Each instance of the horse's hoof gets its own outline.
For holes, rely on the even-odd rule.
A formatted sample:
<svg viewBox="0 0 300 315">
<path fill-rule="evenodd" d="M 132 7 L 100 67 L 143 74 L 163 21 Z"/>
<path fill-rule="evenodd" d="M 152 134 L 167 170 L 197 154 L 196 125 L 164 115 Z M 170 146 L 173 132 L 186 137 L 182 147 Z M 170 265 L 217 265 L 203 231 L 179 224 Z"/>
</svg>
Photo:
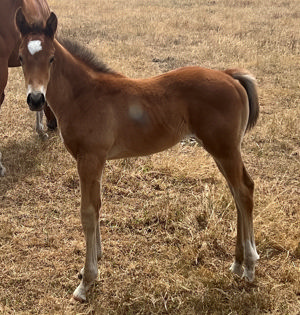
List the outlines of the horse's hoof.
<svg viewBox="0 0 300 315">
<path fill-rule="evenodd" d="M 251 283 L 253 282 L 255 277 L 255 273 L 254 269 L 251 269 L 251 270 L 247 268 L 245 268 L 244 272 L 242 277 L 246 279 L 245 280 Z"/>
<path fill-rule="evenodd" d="M 81 282 L 80 284 L 76 289 L 73 294 L 73 298 L 74 300 L 79 302 L 82 303 L 86 302 L 87 298 L 86 300 L 86 291 Z"/>
<path fill-rule="evenodd" d="M 71 305 L 72 304 L 79 303 L 84 303 L 87 301 L 85 300 L 84 300 L 79 297 L 73 295 L 70 300 Z"/>
<path fill-rule="evenodd" d="M 2 166 L 0 166 L 0 176 L 3 177 L 5 175 L 6 171 L 6 169 Z"/>
<path fill-rule="evenodd" d="M 43 132 L 41 132 L 40 134 L 39 132 L 39 136 L 42 141 L 44 141 L 48 140 L 49 137 L 47 133 Z"/>
<path fill-rule="evenodd" d="M 244 273 L 244 269 L 242 265 L 236 262 L 235 262 L 231 265 L 230 270 L 230 271 L 237 275 L 237 276 L 242 277 Z"/>
<path fill-rule="evenodd" d="M 85 301 L 79 300 L 73 296 L 71 297 L 69 302 L 71 303 L 69 304 L 75 305 L 73 304 L 85 303 Z"/>
</svg>

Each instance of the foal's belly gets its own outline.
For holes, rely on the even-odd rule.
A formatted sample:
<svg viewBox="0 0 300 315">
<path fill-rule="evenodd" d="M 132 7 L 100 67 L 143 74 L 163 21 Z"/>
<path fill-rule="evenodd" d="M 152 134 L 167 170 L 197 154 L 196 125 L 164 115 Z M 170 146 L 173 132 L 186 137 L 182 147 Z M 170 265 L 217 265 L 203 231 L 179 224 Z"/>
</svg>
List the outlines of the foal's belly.
<svg viewBox="0 0 300 315">
<path fill-rule="evenodd" d="M 113 147 L 109 150 L 107 158 L 110 159 L 115 159 L 133 157 L 150 155 L 167 149 L 177 144 L 184 136 L 180 135 L 172 136 L 168 136 L 148 138 L 142 138 L 138 135 L 128 138 L 126 142 L 117 141 Z"/>
</svg>

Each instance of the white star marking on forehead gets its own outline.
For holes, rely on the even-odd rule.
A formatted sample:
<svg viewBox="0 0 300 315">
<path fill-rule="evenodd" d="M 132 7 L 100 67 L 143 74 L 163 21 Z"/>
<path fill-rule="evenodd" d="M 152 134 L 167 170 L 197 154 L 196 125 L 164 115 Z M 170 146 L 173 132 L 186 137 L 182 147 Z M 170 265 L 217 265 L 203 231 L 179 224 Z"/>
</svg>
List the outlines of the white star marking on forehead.
<svg viewBox="0 0 300 315">
<path fill-rule="evenodd" d="M 42 48 L 41 41 L 39 40 L 33 40 L 29 42 L 27 46 L 29 51 L 31 55 L 33 55 L 38 52 L 42 50 Z"/>
</svg>

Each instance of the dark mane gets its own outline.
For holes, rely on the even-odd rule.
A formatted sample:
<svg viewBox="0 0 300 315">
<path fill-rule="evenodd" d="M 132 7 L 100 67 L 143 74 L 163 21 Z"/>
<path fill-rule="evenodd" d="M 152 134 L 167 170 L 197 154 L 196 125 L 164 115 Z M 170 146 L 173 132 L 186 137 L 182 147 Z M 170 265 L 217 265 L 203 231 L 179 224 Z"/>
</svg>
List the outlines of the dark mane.
<svg viewBox="0 0 300 315">
<path fill-rule="evenodd" d="M 87 48 L 75 41 L 63 38 L 59 38 L 58 40 L 62 46 L 67 49 L 70 53 L 78 59 L 80 60 L 86 65 L 92 69 L 97 72 L 109 73 L 116 74 L 116 72 L 115 72 L 108 67 L 100 60 L 98 58 L 94 53 Z"/>
</svg>

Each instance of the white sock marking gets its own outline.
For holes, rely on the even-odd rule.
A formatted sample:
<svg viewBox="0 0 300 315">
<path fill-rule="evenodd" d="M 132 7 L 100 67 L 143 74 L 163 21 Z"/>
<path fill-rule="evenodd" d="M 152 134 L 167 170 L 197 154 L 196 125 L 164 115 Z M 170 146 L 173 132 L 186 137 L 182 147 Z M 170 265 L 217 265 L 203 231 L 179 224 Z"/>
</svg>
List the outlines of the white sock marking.
<svg viewBox="0 0 300 315">
<path fill-rule="evenodd" d="M 27 46 L 29 51 L 31 55 L 33 55 L 38 52 L 42 50 L 42 48 L 41 41 L 39 40 L 33 40 L 29 42 Z"/>
<path fill-rule="evenodd" d="M 245 259 L 248 260 L 249 260 L 255 263 L 259 258 L 259 254 L 258 256 L 255 245 L 254 245 L 249 241 L 251 240 L 246 240 L 245 243 Z"/>
</svg>

